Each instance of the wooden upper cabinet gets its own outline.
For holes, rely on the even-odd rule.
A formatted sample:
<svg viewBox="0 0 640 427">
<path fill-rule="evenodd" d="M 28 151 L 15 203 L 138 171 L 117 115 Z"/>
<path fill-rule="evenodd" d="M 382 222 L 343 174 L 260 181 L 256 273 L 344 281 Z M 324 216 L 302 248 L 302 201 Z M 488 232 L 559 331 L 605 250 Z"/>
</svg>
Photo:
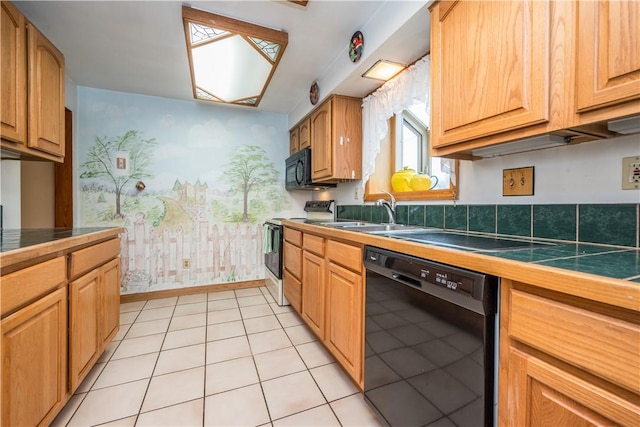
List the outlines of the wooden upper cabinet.
<svg viewBox="0 0 640 427">
<path fill-rule="evenodd" d="M 289 154 L 291 155 L 299 151 L 300 150 L 299 141 L 299 129 L 300 128 L 296 127 L 290 130 L 290 150 Z"/>
<path fill-rule="evenodd" d="M 28 147 L 64 158 L 64 123 L 65 85 L 64 56 L 41 32 L 28 22 L 27 29 L 29 48 L 29 122 Z"/>
<path fill-rule="evenodd" d="M 577 109 L 580 113 L 633 100 L 640 100 L 640 3 L 635 0 L 619 1 L 582 1 L 577 3 L 577 68 Z"/>
<path fill-rule="evenodd" d="M 2 95 L 0 99 L 0 107 L 1 137 L 12 142 L 24 144 L 27 136 L 27 84 L 26 79 L 27 71 L 25 18 L 11 3 L 3 1 L 0 6 L 1 14 L 1 34 L 0 45 L 1 53 L 0 72 L 2 76 L 0 86 Z"/>
<path fill-rule="evenodd" d="M 311 131 L 313 135 L 312 152 L 312 180 L 317 181 L 323 179 L 331 178 L 333 170 L 332 164 L 331 111 L 331 101 L 325 103 L 311 114 Z"/>
<path fill-rule="evenodd" d="M 550 33 L 549 29 L 550 7 L 549 2 L 529 1 L 512 2 L 508 1 L 460 1 L 455 3 L 438 1 L 431 12 L 432 115 L 431 143 L 433 147 L 439 147 L 545 122 L 549 120 L 549 79 Z"/>
<path fill-rule="evenodd" d="M 360 179 L 362 175 L 362 122 L 361 103 L 360 99 L 334 95 L 327 100 L 310 115 L 310 144 L 312 152 L 312 180 L 319 182 L 340 182 L 338 181 Z"/>
<path fill-rule="evenodd" d="M 300 123 L 298 127 L 299 131 L 299 149 L 301 150 L 305 148 L 310 147 L 310 117 L 308 117 Z"/>
<path fill-rule="evenodd" d="M 9 2 L 1 1 L 1 34 L 0 67 L 2 96 L 0 101 L 1 143 L 2 147 L 16 153 L 16 157 L 28 159 L 35 157 L 62 162 L 65 154 L 65 68 L 64 56 L 52 43 Z"/>
</svg>

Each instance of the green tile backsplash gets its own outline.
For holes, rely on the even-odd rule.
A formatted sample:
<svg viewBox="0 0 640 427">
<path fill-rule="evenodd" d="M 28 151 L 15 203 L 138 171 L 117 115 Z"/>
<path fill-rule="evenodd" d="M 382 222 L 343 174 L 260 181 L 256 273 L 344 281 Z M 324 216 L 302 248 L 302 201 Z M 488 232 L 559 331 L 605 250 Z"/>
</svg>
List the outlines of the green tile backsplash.
<svg viewBox="0 0 640 427">
<path fill-rule="evenodd" d="M 639 232 L 639 204 L 603 204 L 513 205 L 402 205 L 397 206 L 397 223 L 449 229 L 530 237 L 533 229 L 533 238 L 551 239 L 574 242 L 595 243 L 638 248 Z M 337 207 L 337 218 L 378 222 L 388 222 L 388 216 L 384 207 L 369 205 L 342 205 Z"/>
<path fill-rule="evenodd" d="M 588 205 L 580 207 L 579 220 L 579 238 L 581 242 L 600 243 L 605 243 L 626 246 L 635 246 L 637 243 L 638 226 L 637 209 L 637 205 L 630 205 L 612 204 L 600 205 Z"/>
<path fill-rule="evenodd" d="M 453 230 L 467 230 L 467 205 L 449 205 L 445 207 L 445 228 Z"/>
<path fill-rule="evenodd" d="M 531 205 L 497 205 L 497 233 L 502 234 L 518 236 L 531 236 Z"/>
<path fill-rule="evenodd" d="M 469 218 L 469 231 L 491 233 L 496 233 L 496 205 L 470 205 L 468 214 Z"/>
<path fill-rule="evenodd" d="M 425 205 L 414 205 L 409 207 L 408 215 L 409 219 L 409 225 L 425 226 Z"/>
<path fill-rule="evenodd" d="M 533 237 L 575 241 L 576 239 L 576 217 L 577 205 L 533 205 Z"/>
<path fill-rule="evenodd" d="M 444 205 L 429 205 L 425 207 L 426 211 L 426 227 L 444 228 Z"/>
</svg>

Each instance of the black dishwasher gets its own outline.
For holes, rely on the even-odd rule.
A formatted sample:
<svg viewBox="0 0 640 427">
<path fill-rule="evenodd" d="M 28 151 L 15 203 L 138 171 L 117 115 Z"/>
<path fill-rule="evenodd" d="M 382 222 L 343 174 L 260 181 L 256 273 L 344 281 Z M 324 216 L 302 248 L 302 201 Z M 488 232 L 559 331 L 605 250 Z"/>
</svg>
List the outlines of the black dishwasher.
<svg viewBox="0 0 640 427">
<path fill-rule="evenodd" d="M 496 413 L 496 316 L 498 301 L 498 278 L 383 249 L 366 246 L 364 256 L 366 276 L 364 396 L 366 401 L 389 426 L 493 426 Z"/>
</svg>

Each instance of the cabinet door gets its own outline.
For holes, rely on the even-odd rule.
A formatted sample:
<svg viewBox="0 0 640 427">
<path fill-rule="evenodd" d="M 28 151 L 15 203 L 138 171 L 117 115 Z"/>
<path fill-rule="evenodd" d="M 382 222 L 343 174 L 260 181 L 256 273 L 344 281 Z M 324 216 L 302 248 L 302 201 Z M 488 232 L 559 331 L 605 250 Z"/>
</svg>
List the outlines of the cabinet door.
<svg viewBox="0 0 640 427">
<path fill-rule="evenodd" d="M 360 382 L 362 371 L 362 347 L 363 339 L 362 316 L 362 276 L 331 262 L 328 265 L 327 302 L 327 328 L 325 336 L 325 342 L 336 358 L 356 382 Z"/>
<path fill-rule="evenodd" d="M 578 12 L 577 65 L 577 95 L 578 111 L 582 112 L 640 98 L 640 29 L 640 3 L 635 0 L 619 1 L 582 1 L 577 3 Z"/>
<path fill-rule="evenodd" d="M 67 335 L 67 307 L 66 288 L 61 288 L 2 320 L 2 342 L 1 346 L 2 398 L 1 413 L 2 425 L 11 426 L 24 426 L 49 425 L 64 404 L 66 397 Z"/>
<path fill-rule="evenodd" d="M 332 110 L 332 100 L 329 100 L 311 114 L 311 147 L 312 153 L 311 157 L 312 165 L 312 180 L 315 181 L 331 178 L 333 174 L 332 159 L 333 148 L 332 133 L 332 120 L 331 116 Z"/>
<path fill-rule="evenodd" d="M 526 0 L 517 2 L 503 1 L 466 1 L 437 3 L 431 13 L 432 115 L 431 143 L 433 147 L 441 147 L 464 141 L 549 121 L 549 73 L 550 37 L 549 30 L 550 8 L 549 2 Z"/>
<path fill-rule="evenodd" d="M 294 154 L 300 150 L 299 141 L 299 128 L 297 127 L 290 130 L 290 155 Z"/>
<path fill-rule="evenodd" d="M 303 255 L 302 316 L 306 321 L 308 326 L 317 334 L 320 339 L 324 339 L 325 321 L 325 273 L 324 258 L 317 256 L 304 250 Z"/>
<path fill-rule="evenodd" d="M 0 57 L 0 82 L 1 94 L 0 107 L 1 137 L 17 143 L 25 144 L 27 133 L 27 89 L 26 30 L 24 16 L 11 3 L 3 1 L 0 6 L 1 12 L 1 30 L 0 49 L 2 53 Z"/>
<path fill-rule="evenodd" d="M 637 425 L 640 408 L 637 403 L 633 403 L 550 364 L 518 350 L 511 349 L 509 360 L 508 402 L 501 402 L 501 420 L 508 420 L 509 425 L 528 426 L 581 426 L 604 425 L 621 425 L 628 426 Z"/>
<path fill-rule="evenodd" d="M 95 269 L 69 284 L 69 361 L 70 391 L 74 392 L 91 368 L 99 356 L 101 347 L 100 332 L 100 292 L 101 270 Z"/>
<path fill-rule="evenodd" d="M 120 304 L 120 259 L 116 258 L 105 265 L 101 269 L 101 284 L 100 288 L 101 308 L 101 335 L 100 333 L 101 342 L 100 353 L 118 332 L 119 326 Z"/>
<path fill-rule="evenodd" d="M 308 117 L 301 122 L 298 127 L 299 129 L 299 149 L 301 150 L 311 146 L 310 133 L 310 118 Z"/>
<path fill-rule="evenodd" d="M 60 157 L 64 157 L 64 129 L 65 83 L 64 58 L 61 52 L 31 24 L 27 23 L 27 27 L 29 60 L 28 64 L 29 104 L 29 120 L 28 147 L 35 149 Z"/>
</svg>

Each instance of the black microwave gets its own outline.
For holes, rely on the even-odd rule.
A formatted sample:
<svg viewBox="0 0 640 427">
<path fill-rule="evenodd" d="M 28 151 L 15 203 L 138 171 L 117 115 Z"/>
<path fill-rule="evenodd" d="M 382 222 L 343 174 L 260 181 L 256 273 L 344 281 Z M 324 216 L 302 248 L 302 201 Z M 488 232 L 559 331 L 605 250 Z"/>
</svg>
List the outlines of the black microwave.
<svg viewBox="0 0 640 427">
<path fill-rule="evenodd" d="M 311 148 L 306 148 L 295 153 L 286 159 L 285 176 L 285 186 L 286 190 L 319 190 L 336 187 L 336 184 L 322 183 L 313 183 L 311 177 Z"/>
</svg>

